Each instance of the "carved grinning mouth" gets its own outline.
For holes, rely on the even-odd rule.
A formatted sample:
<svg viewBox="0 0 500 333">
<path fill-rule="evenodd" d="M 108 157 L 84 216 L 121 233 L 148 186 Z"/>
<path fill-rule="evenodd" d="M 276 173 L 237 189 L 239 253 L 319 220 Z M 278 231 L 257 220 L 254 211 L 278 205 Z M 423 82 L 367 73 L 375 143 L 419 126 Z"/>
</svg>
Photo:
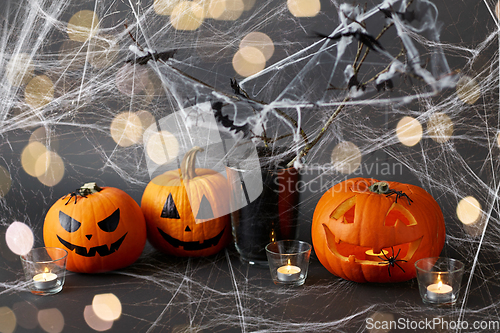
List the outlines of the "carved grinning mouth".
<svg viewBox="0 0 500 333">
<path fill-rule="evenodd" d="M 120 239 L 110 245 L 109 249 L 107 245 L 103 245 L 92 247 L 87 251 L 86 247 L 74 245 L 58 236 L 57 237 L 61 243 L 71 251 L 75 251 L 76 254 L 86 257 L 94 257 L 98 253 L 102 257 L 107 256 L 117 251 L 120 247 L 123 241 L 128 233 L 125 233 Z"/>
<path fill-rule="evenodd" d="M 189 251 L 203 250 L 209 248 L 218 244 L 225 230 L 225 228 L 217 235 L 215 237 L 205 240 L 201 243 L 197 241 L 185 242 L 177 239 L 167 234 L 158 227 L 158 230 L 162 237 L 170 244 L 176 248 L 182 246 L 184 250 Z"/>
<path fill-rule="evenodd" d="M 377 265 L 377 266 L 386 259 L 383 254 L 376 255 L 367 255 L 366 251 L 373 250 L 373 248 L 347 243 L 335 238 L 335 236 L 331 230 L 324 224 L 323 225 L 327 239 L 327 243 L 330 250 L 336 257 L 345 261 L 355 262 L 360 264 Z M 382 248 L 387 252 L 386 256 L 390 258 L 395 256 L 400 250 L 400 255 L 396 258 L 407 261 L 411 260 L 411 259 L 421 243 L 423 236 L 413 241 L 399 244 L 394 244 L 393 246 Z"/>
</svg>

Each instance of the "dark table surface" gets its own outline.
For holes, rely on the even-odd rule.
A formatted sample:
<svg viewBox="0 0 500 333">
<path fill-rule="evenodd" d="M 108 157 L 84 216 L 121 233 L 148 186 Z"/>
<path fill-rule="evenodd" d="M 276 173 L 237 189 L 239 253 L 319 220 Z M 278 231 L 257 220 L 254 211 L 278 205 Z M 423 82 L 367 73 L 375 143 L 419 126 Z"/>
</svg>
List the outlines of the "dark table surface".
<svg viewBox="0 0 500 333">
<path fill-rule="evenodd" d="M 36 246 L 43 246 L 42 226 L 45 214 L 56 199 L 70 192 L 87 180 L 125 189 L 138 203 L 148 178 L 142 146 L 118 147 L 108 134 L 112 118 L 124 110 L 146 108 L 144 99 L 133 100 L 107 86 L 117 67 L 102 70 L 85 68 L 90 87 L 82 96 L 75 92 L 84 80 L 69 68 L 62 69 L 56 53 L 66 37 L 63 26 L 80 9 L 95 10 L 115 27 L 108 32 L 120 34 L 123 60 L 131 55 L 127 45 L 132 44 L 121 25 L 135 20 L 135 10 L 149 8 L 154 1 L 146 1 L 141 8 L 135 1 L 98 1 L 90 2 L 1 0 L 0 5 L 10 15 L 8 21 L 0 8 L 0 91 L 4 97 L 0 103 L 0 162 L 9 172 L 11 189 L 0 202 L 0 332 L 92 332 L 106 330 L 112 332 L 461 332 L 500 332 L 500 263 L 498 215 L 498 157 L 497 134 L 500 128 L 498 113 L 498 57 L 496 1 L 434 0 L 442 25 L 437 27 L 451 70 L 473 76 L 481 84 L 483 97 L 471 106 L 450 97 L 454 92 L 415 102 L 405 107 L 391 101 L 369 114 L 369 101 L 354 112 L 343 114 L 327 136 L 328 141 L 311 155 L 322 162 L 330 163 L 330 152 L 339 141 L 351 140 L 360 144 L 364 164 L 385 161 L 402 164 L 403 172 L 390 178 L 423 186 L 434 196 L 443 209 L 447 228 L 447 239 L 442 255 L 461 259 L 466 266 L 460 299 L 453 307 L 431 307 L 421 301 L 416 280 L 392 284 L 359 284 L 335 277 L 323 267 L 313 253 L 306 282 L 301 287 L 284 287 L 273 284 L 268 268 L 243 264 L 232 246 L 209 258 L 175 258 L 159 253 L 148 244 L 138 261 L 125 269 L 99 274 L 80 274 L 68 272 L 63 290 L 59 294 L 41 297 L 31 294 L 26 287 L 20 260 L 5 245 L 5 231 L 12 221 L 24 221 L 34 230 Z M 254 27 L 254 11 L 246 12 L 241 25 L 224 22 L 208 21 L 193 41 L 188 33 L 173 32 L 179 55 L 187 56 L 186 67 L 211 83 L 224 82 L 229 93 L 229 79 L 235 75 L 225 46 L 215 55 L 226 56 L 221 70 L 212 62 L 204 66 L 198 62 L 198 41 L 208 36 L 207 49 L 217 42 L 212 35 L 214 26 L 222 37 L 229 31 L 233 47 L 246 32 L 263 27 L 276 41 L 277 55 L 269 62 L 273 64 L 313 43 L 309 35 L 312 31 L 331 32 L 330 22 L 338 23 L 338 2 L 321 0 L 324 12 L 317 19 L 291 18 L 283 1 L 262 13 L 264 2 L 257 3 L 253 10 L 269 20 L 263 19 Z M 5 56 L 18 48 L 34 54 L 37 65 L 34 74 L 47 73 L 57 82 L 56 97 L 65 97 L 48 106 L 45 113 L 35 114 L 23 102 L 24 88 L 11 87 L 4 75 Z M 55 186 L 44 186 L 23 170 L 19 158 L 33 131 L 42 125 L 53 129 L 66 167 L 63 180 Z M 432 141 L 425 128 L 422 143 L 412 147 L 403 147 L 395 137 L 395 124 L 407 114 L 426 122 L 433 110 L 431 100 L 439 106 L 436 110 L 450 114 L 455 126 L 452 141 L 442 144 Z M 306 175 L 306 184 L 314 185 L 301 195 L 299 239 L 311 242 L 310 228 L 313 211 L 326 185 L 343 180 L 345 175 L 338 173 L 321 175 L 317 170 Z M 456 204 L 464 195 L 475 195 L 481 202 L 488 226 L 471 235 L 456 217 Z M 119 318 L 113 322 L 104 322 L 88 311 L 94 296 L 113 293 L 121 306 Z M 147 15 L 141 18 L 148 40 L 163 48 L 171 44 L 156 37 L 155 29 L 148 30 L 149 23 L 161 32 L 167 18 Z M 295 98 L 314 94 L 306 84 L 295 81 L 286 87 Z M 276 77 L 290 83 L 303 68 L 299 61 L 288 74 Z M 160 118 L 170 111 L 168 102 L 150 107 Z M 266 94 L 268 87 L 255 84 L 255 91 Z M 414 81 L 408 78 L 400 82 L 412 86 Z M 320 58 L 331 66 L 333 57 Z M 42 29 L 47 26 L 55 27 L 50 33 Z M 61 81 L 67 70 L 71 77 Z M 24 116 L 14 120 L 10 118 L 20 113 Z M 363 176 L 376 176 L 365 170 Z M 295 36 L 301 36 L 301 40 L 294 44 Z M 62 25 L 53 24 L 52 16 Z M 343 79 L 344 62 L 339 77 Z M 42 42 L 37 38 L 43 32 Z M 200 96 L 187 96 L 194 100 Z"/>
</svg>

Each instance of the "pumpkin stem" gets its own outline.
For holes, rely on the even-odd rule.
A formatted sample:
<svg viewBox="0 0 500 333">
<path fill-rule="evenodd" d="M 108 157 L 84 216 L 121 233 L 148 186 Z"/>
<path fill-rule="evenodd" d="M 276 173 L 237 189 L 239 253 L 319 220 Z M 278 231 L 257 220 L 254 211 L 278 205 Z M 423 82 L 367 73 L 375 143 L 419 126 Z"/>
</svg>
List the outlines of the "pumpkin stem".
<svg viewBox="0 0 500 333">
<path fill-rule="evenodd" d="M 389 187 L 388 183 L 381 181 L 383 182 L 377 182 L 373 184 L 369 187 L 369 190 L 374 193 L 381 194 L 385 194 L 389 192 Z"/>
<path fill-rule="evenodd" d="M 200 147 L 196 146 L 189 151 L 185 154 L 181 163 L 181 176 L 185 180 L 189 180 L 195 178 L 196 176 L 195 165 L 196 157 L 196 153 L 204 151 L 204 149 Z"/>
<path fill-rule="evenodd" d="M 81 187 L 79 191 L 81 196 L 84 196 L 98 192 L 99 192 L 103 189 L 98 186 L 97 186 L 95 182 L 90 182 L 92 183 L 86 183 L 82 186 Z"/>
</svg>

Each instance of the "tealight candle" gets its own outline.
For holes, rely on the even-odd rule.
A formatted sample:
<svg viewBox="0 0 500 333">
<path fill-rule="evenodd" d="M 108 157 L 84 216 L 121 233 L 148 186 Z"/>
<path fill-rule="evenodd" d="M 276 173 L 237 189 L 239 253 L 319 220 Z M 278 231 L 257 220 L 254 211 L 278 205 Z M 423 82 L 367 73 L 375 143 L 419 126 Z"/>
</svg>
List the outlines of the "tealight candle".
<svg viewBox="0 0 500 333">
<path fill-rule="evenodd" d="M 277 276 L 280 281 L 288 282 L 295 281 L 299 280 L 300 278 L 301 269 L 297 266 L 291 265 L 292 264 L 288 264 L 283 266 L 282 266 L 277 269 Z"/>
<path fill-rule="evenodd" d="M 53 273 L 49 272 L 44 272 L 42 273 L 36 274 L 33 278 L 34 283 L 35 287 L 36 288 L 41 290 L 48 289 L 55 287 L 57 283 L 57 275 Z"/>
<path fill-rule="evenodd" d="M 269 243 L 266 247 L 266 255 L 268 259 L 269 267 L 273 282 L 278 285 L 300 286 L 304 284 L 307 276 L 310 254 L 312 246 L 308 243 L 296 240 L 282 240 Z"/>
<path fill-rule="evenodd" d="M 372 259 L 377 260 L 377 259 L 382 260 L 383 260 L 385 254 L 386 257 L 389 253 L 387 250 L 382 249 L 380 253 L 374 253 L 372 248 L 369 250 L 365 251 L 366 256 L 367 256 Z"/>
<path fill-rule="evenodd" d="M 428 299 L 439 303 L 444 303 L 451 302 L 453 299 L 453 289 L 450 285 L 446 284 L 444 284 L 440 281 L 437 283 L 432 284 L 427 287 L 427 295 Z"/>
</svg>

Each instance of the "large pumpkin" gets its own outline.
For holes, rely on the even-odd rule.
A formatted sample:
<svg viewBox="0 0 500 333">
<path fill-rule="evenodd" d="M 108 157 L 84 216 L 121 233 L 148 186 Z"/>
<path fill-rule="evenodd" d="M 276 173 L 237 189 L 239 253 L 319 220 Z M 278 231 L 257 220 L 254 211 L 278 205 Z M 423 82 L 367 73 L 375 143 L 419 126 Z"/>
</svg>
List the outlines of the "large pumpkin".
<svg viewBox="0 0 500 333">
<path fill-rule="evenodd" d="M 445 241 L 445 227 L 443 215 L 439 206 L 429 193 L 417 186 L 394 182 L 380 182 L 373 179 L 355 178 L 349 179 L 334 186 L 323 195 L 315 209 L 312 225 L 312 239 L 315 252 L 321 263 L 332 273 L 345 279 L 360 282 L 395 282 L 409 280 L 416 276 L 414 264 L 419 258 L 439 256 Z"/>
<path fill-rule="evenodd" d="M 231 241 L 231 233 L 229 209 L 230 193 L 228 182 L 224 176 L 211 169 L 195 168 L 196 153 L 203 150 L 196 146 L 184 156 L 180 169 L 168 171 L 161 175 L 154 178 L 147 186 L 142 197 L 141 206 L 146 220 L 149 240 L 152 245 L 163 252 L 178 256 L 207 256 L 217 253 Z"/>
<path fill-rule="evenodd" d="M 93 183 L 88 183 L 75 192 L 57 200 L 49 210 L 46 216 L 43 229 L 44 244 L 48 247 L 59 247 L 68 250 L 67 269 L 74 272 L 89 273 L 101 272 L 123 268 L 135 262 L 142 252 L 146 242 L 146 227 L 144 217 L 138 204 L 122 190 L 111 187 L 100 188 Z"/>
</svg>

